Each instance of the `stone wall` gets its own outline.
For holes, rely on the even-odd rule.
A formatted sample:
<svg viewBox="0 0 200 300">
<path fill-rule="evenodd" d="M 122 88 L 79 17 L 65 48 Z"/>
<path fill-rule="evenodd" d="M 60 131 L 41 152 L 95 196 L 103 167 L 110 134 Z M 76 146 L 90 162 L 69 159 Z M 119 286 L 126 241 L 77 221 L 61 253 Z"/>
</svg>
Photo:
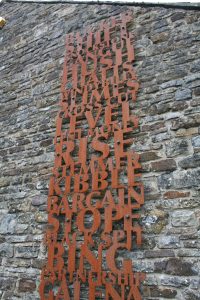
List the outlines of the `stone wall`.
<svg viewBox="0 0 200 300">
<path fill-rule="evenodd" d="M 145 186 L 145 204 L 142 210 L 141 223 L 143 227 L 143 246 L 131 256 L 136 271 L 142 271 L 148 274 L 142 290 L 143 299 L 164 299 L 195 300 L 200 299 L 199 293 L 200 253 L 199 229 L 200 145 L 199 127 L 200 123 L 199 103 L 200 87 L 200 65 L 199 38 L 200 32 L 199 19 L 200 11 L 155 7 L 132 7 L 128 8 L 133 11 L 134 19 L 131 29 L 135 37 L 136 60 L 134 64 L 140 85 L 135 110 L 140 119 L 140 130 L 135 134 L 134 149 L 141 154 L 141 161 L 143 166 L 142 175 Z M 124 6 L 110 5 L 28 4 L 4 2 L 0 4 L 2 18 L 6 18 L 7 24 L 0 32 L 0 58 L 2 62 L 0 69 L 0 83 L 1 103 L 0 120 L 1 124 L 0 143 L 1 163 L 0 196 L 0 293 L 1 299 L 39 299 L 38 290 L 41 269 L 46 257 L 46 250 L 43 241 L 47 218 L 46 206 L 49 180 L 54 161 L 54 152 L 53 139 L 55 132 L 55 121 L 60 95 L 60 87 L 65 48 L 65 34 L 71 32 L 80 31 L 87 26 L 93 27 L 95 23 L 129 9 Z"/>
</svg>

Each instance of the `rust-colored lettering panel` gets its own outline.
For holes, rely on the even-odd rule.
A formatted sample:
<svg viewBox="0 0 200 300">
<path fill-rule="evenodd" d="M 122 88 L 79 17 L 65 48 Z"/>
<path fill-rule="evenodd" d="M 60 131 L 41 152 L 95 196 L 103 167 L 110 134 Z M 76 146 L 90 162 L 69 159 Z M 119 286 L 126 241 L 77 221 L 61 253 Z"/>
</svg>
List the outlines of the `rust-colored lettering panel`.
<svg viewBox="0 0 200 300">
<path fill-rule="evenodd" d="M 134 272 L 130 254 L 135 248 L 140 246 L 142 241 L 141 235 L 142 231 L 138 221 L 140 217 L 139 210 L 144 201 L 144 189 L 141 180 L 139 156 L 130 147 L 133 143 L 134 132 L 138 125 L 138 118 L 132 114 L 138 88 L 137 80 L 133 67 L 134 55 L 133 38 L 127 27 L 132 20 L 132 15 L 128 12 L 118 17 L 102 22 L 97 30 L 89 31 L 82 35 L 78 34 L 67 34 L 65 60 L 63 74 L 61 107 L 58 114 L 55 141 L 55 162 L 49 188 L 48 203 L 48 228 L 46 234 L 46 242 L 48 250 L 48 258 L 46 266 L 42 270 L 40 289 L 41 300 L 62 299 L 73 299 L 78 300 L 84 297 L 90 300 L 97 299 L 133 299 L 137 300 L 141 299 L 140 284 L 144 278 L 144 274 Z"/>
</svg>

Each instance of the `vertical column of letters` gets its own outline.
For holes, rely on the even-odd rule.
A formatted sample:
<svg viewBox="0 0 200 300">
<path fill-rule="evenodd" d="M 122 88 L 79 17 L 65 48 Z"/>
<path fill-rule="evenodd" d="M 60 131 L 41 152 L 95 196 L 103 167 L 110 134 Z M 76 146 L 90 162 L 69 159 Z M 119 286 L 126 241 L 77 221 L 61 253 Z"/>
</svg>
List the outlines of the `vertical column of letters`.
<svg viewBox="0 0 200 300">
<path fill-rule="evenodd" d="M 131 258 L 134 249 L 141 245 L 141 228 L 138 221 L 140 217 L 139 210 L 144 201 L 144 191 L 139 172 L 140 167 L 139 156 L 131 147 L 133 143 L 134 132 L 138 125 L 138 118 L 131 113 L 135 103 L 138 85 L 133 67 L 134 55 L 133 38 L 127 27 L 133 18 L 127 13 L 117 18 L 103 22 L 95 32 L 88 32 L 84 35 L 76 34 L 67 34 L 66 53 L 63 75 L 61 108 L 57 120 L 57 126 L 55 140 L 55 163 L 50 183 L 48 199 L 48 227 L 46 235 L 46 240 L 48 251 L 48 261 L 42 272 L 40 288 L 41 299 L 73 299 L 77 300 L 85 297 L 90 300 L 95 299 L 141 299 L 140 284 L 144 277 L 143 273 L 135 273 Z"/>
</svg>

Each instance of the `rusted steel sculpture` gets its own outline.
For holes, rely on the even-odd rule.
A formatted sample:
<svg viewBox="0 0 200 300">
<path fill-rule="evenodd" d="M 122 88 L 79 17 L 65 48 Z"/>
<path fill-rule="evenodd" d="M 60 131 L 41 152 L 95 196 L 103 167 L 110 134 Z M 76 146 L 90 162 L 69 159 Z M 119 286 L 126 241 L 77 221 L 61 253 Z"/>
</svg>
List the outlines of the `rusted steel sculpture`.
<svg viewBox="0 0 200 300">
<path fill-rule="evenodd" d="M 138 170 L 140 170 L 139 155 L 129 148 L 133 141 L 132 137 L 138 125 L 138 118 L 131 114 L 130 106 L 134 104 L 138 87 L 135 73 L 133 69 L 134 54 L 132 34 L 127 30 L 127 25 L 132 19 L 131 14 L 127 13 L 118 18 L 114 18 L 102 23 L 96 32 L 88 32 L 84 35 L 76 34 L 67 34 L 66 51 L 62 87 L 61 109 L 58 115 L 55 142 L 55 149 L 56 153 L 55 164 L 50 182 L 48 201 L 48 221 L 49 225 L 46 235 L 46 241 L 48 249 L 48 261 L 42 272 L 40 288 L 41 299 L 87 299 L 141 300 L 140 283 L 144 278 L 144 273 L 134 273 L 130 256 L 132 249 L 141 244 L 141 228 L 138 222 L 140 216 L 138 210 L 144 202 L 144 191 Z"/>
</svg>

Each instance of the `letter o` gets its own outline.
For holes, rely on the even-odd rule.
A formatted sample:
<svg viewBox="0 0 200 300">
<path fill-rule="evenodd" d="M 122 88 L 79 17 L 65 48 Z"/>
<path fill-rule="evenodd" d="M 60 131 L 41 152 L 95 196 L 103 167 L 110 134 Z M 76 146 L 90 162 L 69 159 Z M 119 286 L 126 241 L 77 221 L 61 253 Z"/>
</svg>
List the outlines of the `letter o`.
<svg viewBox="0 0 200 300">
<path fill-rule="evenodd" d="M 83 209 L 78 213 L 77 220 L 77 225 L 80 231 L 86 233 L 94 233 L 99 228 L 101 221 L 101 216 L 98 210 L 99 209 L 86 208 L 84 209 Z M 92 212 L 93 216 L 93 222 L 91 227 L 90 228 L 86 228 L 84 222 L 85 214 L 88 212 Z"/>
</svg>

